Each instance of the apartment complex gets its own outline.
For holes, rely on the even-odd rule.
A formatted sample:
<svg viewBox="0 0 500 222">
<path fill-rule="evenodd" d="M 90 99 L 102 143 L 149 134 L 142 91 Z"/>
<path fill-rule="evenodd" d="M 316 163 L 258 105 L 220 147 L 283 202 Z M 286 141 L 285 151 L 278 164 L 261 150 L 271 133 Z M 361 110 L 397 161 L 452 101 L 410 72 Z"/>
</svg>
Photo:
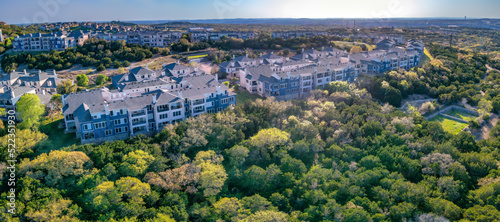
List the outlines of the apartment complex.
<svg viewBox="0 0 500 222">
<path fill-rule="evenodd" d="M 30 93 L 38 95 L 43 103 L 48 102 L 54 93 L 55 95 L 57 88 L 57 84 L 62 81 L 58 77 L 56 72 L 54 70 L 52 73 L 48 72 L 39 72 L 35 74 L 31 74 L 25 71 L 23 72 L 12 72 L 5 75 L 0 78 L 0 108 L 4 108 L 7 110 L 15 110 L 17 101 L 25 94 Z"/>
<path fill-rule="evenodd" d="M 40 33 L 32 33 L 20 36 L 16 36 L 13 42 L 13 47 L 14 51 L 41 51 L 62 50 L 79 45 L 83 45 L 84 41 L 89 38 L 89 34 L 82 31 L 67 32 L 63 31 L 63 32 L 52 33 L 48 34 Z"/>
<path fill-rule="evenodd" d="M 217 113 L 236 104 L 236 95 L 228 90 L 226 86 L 219 83 L 217 75 L 208 75 L 194 68 L 175 63 L 164 65 L 162 70 L 151 70 L 146 67 L 131 68 L 128 73 L 111 77 L 115 91 L 104 88 L 76 93 L 63 96 L 63 112 L 67 132 L 76 132 L 77 137 L 81 139 L 82 143 L 99 142 L 121 139 L 138 134 L 150 134 L 160 131 L 166 124 L 174 124 L 190 117 L 194 117 L 204 113 Z"/>
<path fill-rule="evenodd" d="M 192 42 L 198 42 L 206 40 L 217 40 L 224 36 L 230 38 L 237 38 L 245 40 L 258 37 L 258 34 L 255 32 L 243 32 L 221 31 L 217 31 L 217 32 L 212 28 L 206 28 L 196 27 L 194 28 L 190 28 L 187 30 L 189 34 L 190 33 Z"/>
<path fill-rule="evenodd" d="M 251 93 L 266 97 L 275 97 L 281 100 L 287 100 L 307 96 L 314 89 L 325 85 L 333 81 L 345 81 L 352 82 L 356 80 L 359 74 L 371 75 L 375 75 L 394 70 L 403 69 L 410 69 L 420 64 L 420 60 L 423 52 L 423 42 L 416 40 L 410 40 L 406 48 L 394 47 L 393 40 L 388 40 L 380 45 L 385 49 L 379 49 L 372 51 L 352 54 L 333 48 L 324 48 L 320 51 L 315 49 L 305 50 L 298 54 L 290 58 L 275 55 L 272 53 L 265 55 L 261 55 L 257 58 L 251 58 L 247 56 L 235 57 L 230 61 L 223 63 L 219 65 L 221 71 L 227 73 L 231 76 L 239 77 L 241 87 Z M 386 42 L 390 47 L 386 48 Z"/>
</svg>

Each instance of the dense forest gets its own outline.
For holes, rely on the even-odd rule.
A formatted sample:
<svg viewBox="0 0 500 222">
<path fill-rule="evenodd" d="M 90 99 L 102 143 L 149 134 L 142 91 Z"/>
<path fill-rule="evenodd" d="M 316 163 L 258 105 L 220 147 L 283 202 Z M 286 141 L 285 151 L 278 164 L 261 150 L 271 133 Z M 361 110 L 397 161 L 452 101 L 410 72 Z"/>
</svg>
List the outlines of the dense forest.
<svg viewBox="0 0 500 222">
<path fill-rule="evenodd" d="M 122 41 L 107 42 L 93 38 L 86 41 L 83 45 L 67 49 L 63 51 L 56 51 L 54 50 L 47 54 L 40 54 L 34 55 L 30 53 L 23 53 L 12 55 L 4 55 L 2 59 L 2 67 L 5 72 L 9 72 L 15 69 L 20 65 L 27 64 L 29 69 L 41 69 L 39 70 L 53 69 L 58 70 L 67 69 L 77 64 L 87 67 L 91 66 L 96 67 L 100 71 L 110 67 L 116 68 L 129 66 L 130 62 L 139 61 L 149 58 L 158 53 L 168 54 L 170 50 L 161 48 L 137 45 L 138 44 L 127 44 Z"/>
</svg>

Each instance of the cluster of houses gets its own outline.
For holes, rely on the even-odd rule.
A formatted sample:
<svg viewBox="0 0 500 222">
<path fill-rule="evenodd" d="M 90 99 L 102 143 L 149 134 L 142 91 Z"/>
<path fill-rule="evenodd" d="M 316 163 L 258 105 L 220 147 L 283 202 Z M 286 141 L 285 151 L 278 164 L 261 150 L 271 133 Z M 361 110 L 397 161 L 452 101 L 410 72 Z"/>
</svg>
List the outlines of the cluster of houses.
<svg viewBox="0 0 500 222">
<path fill-rule="evenodd" d="M 134 26 L 128 25 L 122 25 L 115 23 L 107 23 L 85 22 L 56 22 L 58 23 L 43 24 L 39 25 L 40 29 L 47 31 L 67 31 L 73 28 L 78 27 L 89 29 L 97 31 L 108 31 L 117 32 L 134 31 L 141 30 L 142 28 Z"/>
<path fill-rule="evenodd" d="M 305 50 L 298 54 L 290 58 L 276 55 L 272 53 L 264 55 L 261 54 L 258 58 L 251 58 L 247 55 L 238 57 L 233 57 L 232 61 L 224 62 L 219 65 L 221 71 L 227 73 L 232 77 L 239 77 L 241 87 L 253 94 L 257 94 L 264 97 L 274 97 L 281 100 L 285 100 L 297 98 L 301 98 L 308 95 L 314 89 L 325 85 L 333 81 L 345 81 L 352 82 L 356 80 L 359 74 L 374 75 L 393 70 L 403 69 L 407 70 L 419 65 L 424 51 L 424 46 L 422 41 L 414 40 L 407 41 L 406 48 L 392 46 L 388 48 L 379 49 L 372 51 L 352 54 L 333 48 L 324 48 L 320 51 L 315 49 Z M 393 40 L 386 40 L 391 43 Z M 384 46 L 387 44 L 380 44 Z"/>
<path fill-rule="evenodd" d="M 80 45 L 81 45 L 91 36 L 87 33 L 82 31 L 76 31 L 70 32 L 62 31 L 48 34 L 42 33 L 32 33 L 20 36 L 15 36 L 13 43 L 13 50 L 17 52 L 24 51 L 41 51 L 62 50 Z"/>
<path fill-rule="evenodd" d="M 131 68 L 128 73 L 111 77 L 115 90 L 104 88 L 74 93 L 62 96 L 63 108 L 63 113 L 65 120 L 66 132 L 75 132 L 84 144 L 92 142 L 96 143 L 110 140 L 123 139 L 136 134 L 151 134 L 157 132 L 167 125 L 182 121 L 189 117 L 194 117 L 204 113 L 218 113 L 236 104 L 236 94 L 229 92 L 228 87 L 219 83 L 217 75 L 208 75 L 196 68 L 182 65 L 178 63 L 165 65 L 159 70 L 151 70 L 146 67 Z"/>
<path fill-rule="evenodd" d="M 0 78 L 0 108 L 5 108 L 3 109 L 10 110 L 15 109 L 15 105 L 23 95 L 29 93 L 38 95 L 43 103 L 45 103 L 49 101 L 53 94 L 55 94 L 57 89 L 57 85 L 62 81 L 58 77 L 56 71 L 50 72 L 44 72 L 40 71 L 35 74 L 31 74 L 25 71 L 23 72 L 13 72 L 6 74 Z"/>
</svg>

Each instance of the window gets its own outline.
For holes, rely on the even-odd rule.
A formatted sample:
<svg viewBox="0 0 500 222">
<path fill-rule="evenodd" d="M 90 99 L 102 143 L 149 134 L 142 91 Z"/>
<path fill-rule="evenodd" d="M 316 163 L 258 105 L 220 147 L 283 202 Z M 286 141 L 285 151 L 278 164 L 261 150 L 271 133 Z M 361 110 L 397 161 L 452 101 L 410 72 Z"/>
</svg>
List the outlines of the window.
<svg viewBox="0 0 500 222">
<path fill-rule="evenodd" d="M 66 116 L 66 120 L 74 120 L 74 115 L 73 114 L 69 114 Z"/>
<path fill-rule="evenodd" d="M 92 128 L 91 124 L 84 124 L 83 127 L 84 130 L 92 130 Z"/>
<path fill-rule="evenodd" d="M 160 112 L 168 111 L 169 110 L 169 106 L 167 105 L 161 105 L 157 107 L 157 111 Z"/>
<path fill-rule="evenodd" d="M 128 127 L 120 127 L 122 128 L 117 128 L 115 129 L 115 133 L 119 134 L 117 133 L 123 133 L 128 132 Z"/>
<path fill-rule="evenodd" d="M 228 102 L 228 98 L 225 98 L 221 100 L 221 104 L 227 104 Z"/>
<path fill-rule="evenodd" d="M 153 106 L 151 105 L 147 105 L 147 111 L 152 111 L 153 110 Z"/>
<path fill-rule="evenodd" d="M 173 111 L 173 116 L 176 117 L 181 115 L 181 111 L 175 111 L 174 113 Z"/>
<path fill-rule="evenodd" d="M 168 118 L 168 114 L 162 114 L 158 117 L 161 119 L 167 119 Z"/>
<path fill-rule="evenodd" d="M 95 129 L 97 129 L 106 128 L 106 124 L 107 126 L 106 122 L 101 122 L 99 123 L 95 123 L 94 125 Z"/>
<path fill-rule="evenodd" d="M 222 108 L 220 106 L 218 109 L 217 107 L 217 112 L 221 112 L 222 110 Z"/>
<path fill-rule="evenodd" d="M 112 130 L 106 130 L 105 132 L 105 136 L 110 136 L 112 134 Z"/>
<path fill-rule="evenodd" d="M 116 125 L 120 125 L 128 123 L 128 119 L 126 118 L 121 118 L 123 119 L 118 119 L 114 120 L 114 124 Z"/>
</svg>

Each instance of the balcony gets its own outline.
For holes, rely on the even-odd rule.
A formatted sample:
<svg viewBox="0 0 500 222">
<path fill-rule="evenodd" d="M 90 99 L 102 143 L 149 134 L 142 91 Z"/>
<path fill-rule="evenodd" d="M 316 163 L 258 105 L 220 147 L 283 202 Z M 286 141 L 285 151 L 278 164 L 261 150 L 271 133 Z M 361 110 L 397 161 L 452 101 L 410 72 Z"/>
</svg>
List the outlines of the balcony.
<svg viewBox="0 0 500 222">
<path fill-rule="evenodd" d="M 133 126 L 137 125 L 146 124 L 147 123 L 145 119 L 137 119 L 132 121 L 132 125 L 135 125 Z"/>
<path fill-rule="evenodd" d="M 135 117 L 144 115 L 147 113 L 143 110 L 139 110 L 141 111 L 133 111 L 131 114 L 132 117 Z"/>
<path fill-rule="evenodd" d="M 174 105 L 176 106 L 171 106 L 171 110 L 174 110 L 183 108 L 182 105 Z"/>
<path fill-rule="evenodd" d="M 204 99 L 200 99 L 202 100 L 197 100 L 193 101 L 192 105 L 193 103 L 193 106 L 200 105 L 205 103 Z"/>
</svg>

